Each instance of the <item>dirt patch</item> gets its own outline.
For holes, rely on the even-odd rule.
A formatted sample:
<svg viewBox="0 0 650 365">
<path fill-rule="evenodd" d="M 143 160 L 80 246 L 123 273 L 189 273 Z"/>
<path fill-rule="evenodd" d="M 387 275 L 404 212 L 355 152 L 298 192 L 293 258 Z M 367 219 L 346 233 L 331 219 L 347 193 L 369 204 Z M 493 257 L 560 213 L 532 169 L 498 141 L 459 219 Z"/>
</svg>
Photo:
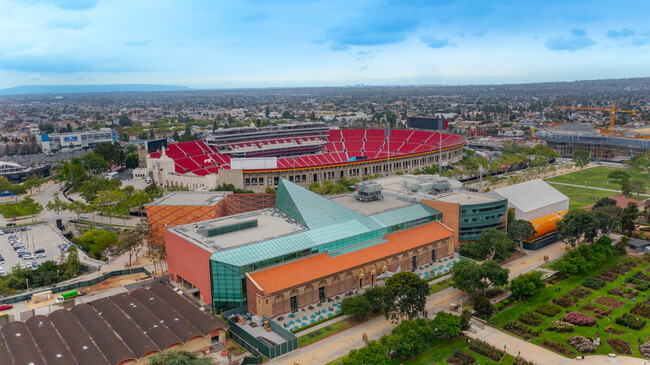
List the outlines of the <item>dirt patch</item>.
<svg viewBox="0 0 650 365">
<path fill-rule="evenodd" d="M 545 341 L 540 344 L 544 347 L 550 349 L 568 357 L 572 357 L 576 355 L 574 352 L 565 345 L 561 343 L 548 341 Z"/>
<path fill-rule="evenodd" d="M 606 306 L 608 308 L 618 309 L 625 305 L 625 302 L 620 301 L 609 297 L 603 296 L 602 296 L 593 301 L 595 302 L 595 303 Z"/>
<path fill-rule="evenodd" d="M 148 278 L 149 276 L 144 273 L 138 273 L 134 274 L 111 277 L 104 281 L 89 287 L 86 289 L 86 294 L 90 294 L 100 292 L 109 289 L 126 285 Z"/>
</svg>

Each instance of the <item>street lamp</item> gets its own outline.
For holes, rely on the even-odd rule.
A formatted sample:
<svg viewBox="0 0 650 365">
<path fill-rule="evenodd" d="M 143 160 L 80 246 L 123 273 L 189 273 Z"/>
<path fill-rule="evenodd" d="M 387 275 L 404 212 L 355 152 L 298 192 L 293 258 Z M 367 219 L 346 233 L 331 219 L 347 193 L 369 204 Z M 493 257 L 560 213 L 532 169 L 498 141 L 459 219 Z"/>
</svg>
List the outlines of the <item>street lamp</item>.
<svg viewBox="0 0 650 365">
<path fill-rule="evenodd" d="M 26 279 L 27 293 L 29 293 L 29 281 L 27 277 Z"/>
</svg>

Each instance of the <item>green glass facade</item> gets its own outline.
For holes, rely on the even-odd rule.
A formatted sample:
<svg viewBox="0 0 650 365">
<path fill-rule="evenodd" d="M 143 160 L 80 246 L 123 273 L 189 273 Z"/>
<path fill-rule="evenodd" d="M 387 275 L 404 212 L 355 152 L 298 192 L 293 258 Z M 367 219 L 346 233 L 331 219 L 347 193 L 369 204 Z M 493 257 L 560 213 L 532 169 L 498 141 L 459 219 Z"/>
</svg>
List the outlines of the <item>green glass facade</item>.
<svg viewBox="0 0 650 365">
<path fill-rule="evenodd" d="M 246 305 L 245 273 L 254 271 L 290 261 L 312 254 L 328 252 L 335 253 L 342 250 L 349 251 L 380 243 L 385 235 L 398 231 L 442 219 L 442 215 L 439 211 L 424 204 L 418 204 L 385 212 L 370 216 L 363 216 L 285 180 L 280 180 L 276 198 L 276 208 L 305 226 L 309 230 L 213 253 L 210 260 L 213 306 L 214 313 Z"/>
<path fill-rule="evenodd" d="M 470 241 L 478 239 L 481 233 L 491 228 L 496 228 L 501 231 L 506 231 L 507 207 L 507 199 L 497 201 L 493 202 L 460 206 L 459 229 L 459 241 Z"/>
</svg>

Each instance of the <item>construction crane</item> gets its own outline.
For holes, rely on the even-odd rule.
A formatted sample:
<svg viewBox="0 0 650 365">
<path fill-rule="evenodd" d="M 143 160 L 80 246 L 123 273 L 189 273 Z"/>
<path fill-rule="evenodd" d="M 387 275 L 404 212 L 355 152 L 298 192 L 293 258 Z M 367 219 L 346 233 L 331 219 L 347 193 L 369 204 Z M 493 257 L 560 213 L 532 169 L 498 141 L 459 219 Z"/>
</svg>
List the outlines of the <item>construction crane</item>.
<svg viewBox="0 0 650 365">
<path fill-rule="evenodd" d="M 599 111 L 610 112 L 610 117 L 609 134 L 613 134 L 613 130 L 615 118 L 615 113 L 630 113 L 636 116 L 636 111 L 621 110 L 617 110 L 615 106 L 615 102 L 613 102 L 611 109 L 607 108 L 589 107 L 585 107 L 563 106 L 555 106 L 555 108 L 575 110 Z"/>
</svg>

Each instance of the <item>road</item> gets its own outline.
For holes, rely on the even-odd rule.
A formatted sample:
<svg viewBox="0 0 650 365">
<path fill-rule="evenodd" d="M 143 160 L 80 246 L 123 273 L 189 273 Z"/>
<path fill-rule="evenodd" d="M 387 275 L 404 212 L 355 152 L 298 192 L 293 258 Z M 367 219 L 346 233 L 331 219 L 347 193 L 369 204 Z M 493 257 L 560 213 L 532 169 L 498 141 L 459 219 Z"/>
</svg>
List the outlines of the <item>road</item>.
<svg viewBox="0 0 650 365">
<path fill-rule="evenodd" d="M 310 345 L 270 361 L 269 364 L 325 364 L 335 360 L 350 352 L 353 349 L 363 347 L 362 334 L 366 333 L 371 341 L 389 333 L 397 325 L 380 316 Z M 509 269 L 511 279 L 521 274 L 532 271 L 545 264 L 544 256 L 548 256 L 550 261 L 560 258 L 566 251 L 564 243 L 558 243 L 548 246 L 536 251 L 529 251 L 526 256 L 503 265 Z M 454 288 L 447 288 L 427 298 L 426 309 L 430 314 L 449 309 L 451 303 L 459 303 L 467 297 L 463 292 Z"/>
</svg>

